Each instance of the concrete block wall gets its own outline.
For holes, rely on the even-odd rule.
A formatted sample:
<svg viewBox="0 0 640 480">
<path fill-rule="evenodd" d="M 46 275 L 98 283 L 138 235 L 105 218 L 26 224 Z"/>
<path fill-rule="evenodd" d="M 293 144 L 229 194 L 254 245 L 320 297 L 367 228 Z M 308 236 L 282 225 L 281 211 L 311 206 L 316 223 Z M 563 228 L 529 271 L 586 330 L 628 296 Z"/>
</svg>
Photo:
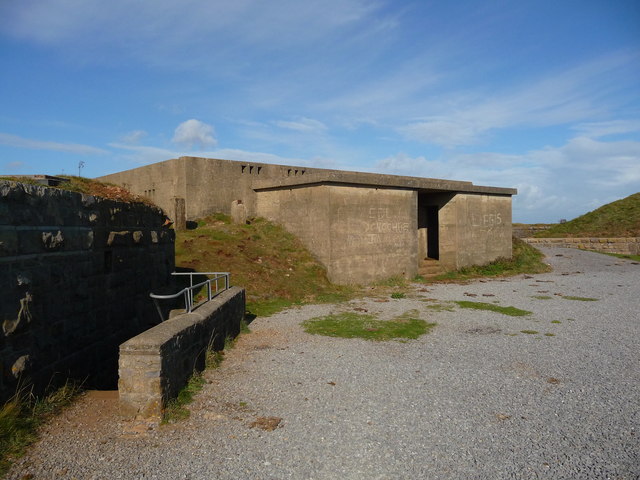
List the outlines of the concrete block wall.
<svg viewBox="0 0 640 480">
<path fill-rule="evenodd" d="M 586 250 L 629 255 L 640 255 L 640 237 L 602 238 L 593 238 L 523 238 L 522 240 L 533 246 L 553 246 L 569 248 L 576 248 Z"/>
<path fill-rule="evenodd" d="M 354 186 L 322 185 L 314 185 L 302 188 L 285 188 L 260 191 L 258 195 L 257 214 L 280 224 L 297 236 L 326 268 L 330 281 L 341 284 L 369 283 L 395 276 L 414 277 L 417 272 L 417 193 L 411 190 L 389 189 Z"/>
<path fill-rule="evenodd" d="M 202 305 L 191 313 L 178 315 L 130 339 L 120 346 L 119 369 L 119 389 L 121 413 L 128 417 L 159 419 L 170 399 L 174 398 L 185 385 L 193 373 L 204 369 L 207 348 L 215 351 L 223 349 L 225 338 L 238 336 L 245 311 L 245 289 L 237 287 L 232 287 L 210 301 Z"/>
<path fill-rule="evenodd" d="M 6 398 L 14 393 L 18 382 L 32 382 L 37 393 L 51 383 L 55 385 L 69 378 L 85 380 L 88 386 L 114 386 L 117 376 L 118 345 L 157 322 L 159 318 L 148 295 L 169 285 L 174 267 L 174 231 L 162 228 L 165 217 L 161 209 L 141 204 L 129 204 L 47 187 L 0 181 L 0 388 L 0 397 Z"/>
</svg>

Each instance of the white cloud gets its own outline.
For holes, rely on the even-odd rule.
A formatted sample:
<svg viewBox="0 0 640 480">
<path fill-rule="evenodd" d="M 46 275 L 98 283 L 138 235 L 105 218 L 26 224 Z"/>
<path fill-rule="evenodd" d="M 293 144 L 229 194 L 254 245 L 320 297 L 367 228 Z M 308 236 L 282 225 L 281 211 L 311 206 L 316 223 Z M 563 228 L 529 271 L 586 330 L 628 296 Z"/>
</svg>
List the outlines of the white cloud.
<svg viewBox="0 0 640 480">
<path fill-rule="evenodd" d="M 200 121 L 196 119 L 190 119 L 177 126 L 172 141 L 176 144 L 184 146 L 188 148 L 197 147 L 203 148 L 209 146 L 214 146 L 218 143 L 214 137 L 214 129 L 212 126 Z"/>
<path fill-rule="evenodd" d="M 575 137 L 559 148 L 550 147 L 531 151 L 521 155 L 508 155 L 489 152 L 477 154 L 453 155 L 443 159 L 429 160 L 424 157 L 411 157 L 402 153 L 382 159 L 376 163 L 376 169 L 385 173 L 469 181 L 477 185 L 483 185 L 518 188 L 518 194 L 514 198 L 514 221 L 534 222 L 539 221 L 557 221 L 561 218 L 573 218 L 606 203 L 640 191 L 640 142 L 634 141 L 603 142 L 584 137 Z"/>
<path fill-rule="evenodd" d="M 310 118 L 301 117 L 293 121 L 274 121 L 273 123 L 277 126 L 281 128 L 292 130 L 303 133 L 322 133 L 327 130 L 327 126 L 321 122 Z"/>
<path fill-rule="evenodd" d="M 6 145 L 11 147 L 40 150 L 47 150 L 63 152 L 84 155 L 91 155 L 108 153 L 105 150 L 88 145 L 69 143 L 64 143 L 38 140 L 25 138 L 15 135 L 4 133 L 0 133 L 0 144 Z"/>
</svg>

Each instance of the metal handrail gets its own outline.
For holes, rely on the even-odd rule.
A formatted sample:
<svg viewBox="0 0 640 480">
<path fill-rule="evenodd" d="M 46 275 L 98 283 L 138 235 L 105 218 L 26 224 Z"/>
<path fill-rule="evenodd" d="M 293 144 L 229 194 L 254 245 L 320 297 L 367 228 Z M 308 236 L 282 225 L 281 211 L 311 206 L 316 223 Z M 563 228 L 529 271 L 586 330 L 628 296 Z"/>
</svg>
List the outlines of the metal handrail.
<svg viewBox="0 0 640 480">
<path fill-rule="evenodd" d="M 171 274 L 176 276 L 183 275 L 189 275 L 189 280 L 190 286 L 185 288 L 174 294 L 170 295 L 159 295 L 150 293 L 150 297 L 152 298 L 162 321 L 165 321 L 158 300 L 163 300 L 174 299 L 183 294 L 186 313 L 191 313 L 194 308 L 210 300 L 222 292 L 230 288 L 230 272 L 174 272 Z M 194 302 L 194 291 L 205 285 L 207 286 L 207 300 L 197 303 Z M 193 284 L 193 275 L 215 275 L 215 278 L 209 278 L 205 281 Z M 224 279 L 224 288 L 220 290 L 218 282 L 220 279 Z M 212 282 L 215 282 L 215 292 L 212 291 Z"/>
</svg>

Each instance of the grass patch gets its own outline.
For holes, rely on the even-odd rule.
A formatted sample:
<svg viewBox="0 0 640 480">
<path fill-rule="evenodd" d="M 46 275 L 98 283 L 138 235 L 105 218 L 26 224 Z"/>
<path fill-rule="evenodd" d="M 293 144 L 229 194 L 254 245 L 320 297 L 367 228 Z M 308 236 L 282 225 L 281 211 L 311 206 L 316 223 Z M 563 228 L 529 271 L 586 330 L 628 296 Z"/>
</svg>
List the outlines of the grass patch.
<svg viewBox="0 0 640 480">
<path fill-rule="evenodd" d="M 437 276 L 432 279 L 435 281 L 463 281 L 483 277 L 496 277 L 511 276 L 521 274 L 527 274 L 544 273 L 550 271 L 551 267 L 543 262 L 544 256 L 540 251 L 522 241 L 514 237 L 513 240 L 513 254 L 511 259 L 500 259 L 483 266 L 475 266 L 465 267 L 456 271 L 448 272 Z"/>
<path fill-rule="evenodd" d="M 307 320 L 302 324 L 307 333 L 334 337 L 349 338 L 360 338 L 373 341 L 386 341 L 394 339 L 415 339 L 426 333 L 437 324 L 430 323 L 415 317 L 419 312 L 412 310 L 392 320 L 377 320 L 374 315 L 358 314 L 349 312 L 323 317 L 318 317 Z"/>
<path fill-rule="evenodd" d="M 521 330 L 521 333 L 534 335 L 539 333 L 538 331 L 532 330 Z"/>
<path fill-rule="evenodd" d="M 554 297 L 549 296 L 541 295 L 537 296 L 535 296 L 531 297 L 540 300 L 549 300 L 553 298 Z"/>
<path fill-rule="evenodd" d="M 248 313 L 255 316 L 268 316 L 290 306 L 311 303 L 337 303 L 352 298 L 356 292 L 355 288 L 330 284 L 325 268 L 321 266 L 299 240 L 280 226 L 260 218 L 252 219 L 249 224 L 234 224 L 228 215 L 217 213 L 195 222 L 197 228 L 176 232 L 176 267 L 192 269 L 196 271 L 230 271 L 233 285 L 241 285 L 246 288 Z"/>
<path fill-rule="evenodd" d="M 558 320 L 554 320 L 550 322 L 553 324 L 561 324 L 562 322 Z"/>
<path fill-rule="evenodd" d="M 427 307 L 426 308 L 437 312 L 441 312 L 445 311 L 450 312 L 456 311 L 452 305 L 448 304 L 430 304 L 425 306 Z M 426 301 L 428 300 L 424 300 L 422 301 Z"/>
<path fill-rule="evenodd" d="M 37 430 L 49 417 L 58 413 L 75 399 L 82 389 L 78 384 L 69 382 L 58 389 L 40 398 L 24 391 L 19 392 L 5 403 L 0 410 L 0 476 L 5 475 L 13 460 L 23 455 L 27 447 L 33 443 L 38 437 Z"/>
<path fill-rule="evenodd" d="M 399 292 L 394 292 L 391 294 L 391 298 L 396 299 L 401 299 L 405 298 L 405 293 Z"/>
<path fill-rule="evenodd" d="M 456 301 L 455 303 L 459 305 L 462 308 L 481 310 L 486 310 L 495 312 L 511 316 L 525 316 L 533 313 L 530 311 L 524 310 L 511 306 L 505 307 L 489 303 L 482 302 L 462 301 Z"/>
<path fill-rule="evenodd" d="M 603 252 L 599 251 L 598 253 L 599 253 L 623 259 L 627 259 L 640 262 L 640 255 L 619 254 L 615 253 L 607 252 Z"/>
<path fill-rule="evenodd" d="M 629 237 L 640 236 L 640 193 L 635 193 L 625 198 L 605 205 L 568 222 L 552 226 L 549 230 L 537 233 L 535 237 Z"/>
<path fill-rule="evenodd" d="M 552 333 L 545 333 L 544 335 L 548 337 L 553 337 L 556 335 Z"/>
<path fill-rule="evenodd" d="M 570 296 L 562 296 L 563 299 L 578 301 L 583 301 L 588 302 L 593 301 L 597 301 L 600 299 L 588 297 Z"/>
</svg>

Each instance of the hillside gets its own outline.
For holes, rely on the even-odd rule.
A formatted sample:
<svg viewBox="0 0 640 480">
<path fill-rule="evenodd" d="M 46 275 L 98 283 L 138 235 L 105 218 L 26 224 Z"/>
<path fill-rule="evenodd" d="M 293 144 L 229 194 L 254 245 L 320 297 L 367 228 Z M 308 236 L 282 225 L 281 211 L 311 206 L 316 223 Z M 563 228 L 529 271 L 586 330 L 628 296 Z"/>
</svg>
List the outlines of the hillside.
<svg viewBox="0 0 640 480">
<path fill-rule="evenodd" d="M 232 224 L 228 215 L 214 214 L 198 222 L 197 228 L 176 232 L 176 268 L 187 268 L 202 272 L 211 271 L 231 271 L 232 284 L 246 287 L 248 310 L 255 315 L 267 315 L 291 304 L 306 302 L 327 302 L 340 301 L 350 295 L 351 289 L 343 286 L 331 285 L 327 278 L 325 269 L 318 263 L 298 239 L 279 226 L 262 219 L 255 219 L 249 224 Z"/>
<path fill-rule="evenodd" d="M 565 223 L 555 225 L 548 230 L 537 233 L 536 237 L 544 238 L 553 237 L 633 237 L 640 236 L 640 192 L 608 204 Z"/>
</svg>

